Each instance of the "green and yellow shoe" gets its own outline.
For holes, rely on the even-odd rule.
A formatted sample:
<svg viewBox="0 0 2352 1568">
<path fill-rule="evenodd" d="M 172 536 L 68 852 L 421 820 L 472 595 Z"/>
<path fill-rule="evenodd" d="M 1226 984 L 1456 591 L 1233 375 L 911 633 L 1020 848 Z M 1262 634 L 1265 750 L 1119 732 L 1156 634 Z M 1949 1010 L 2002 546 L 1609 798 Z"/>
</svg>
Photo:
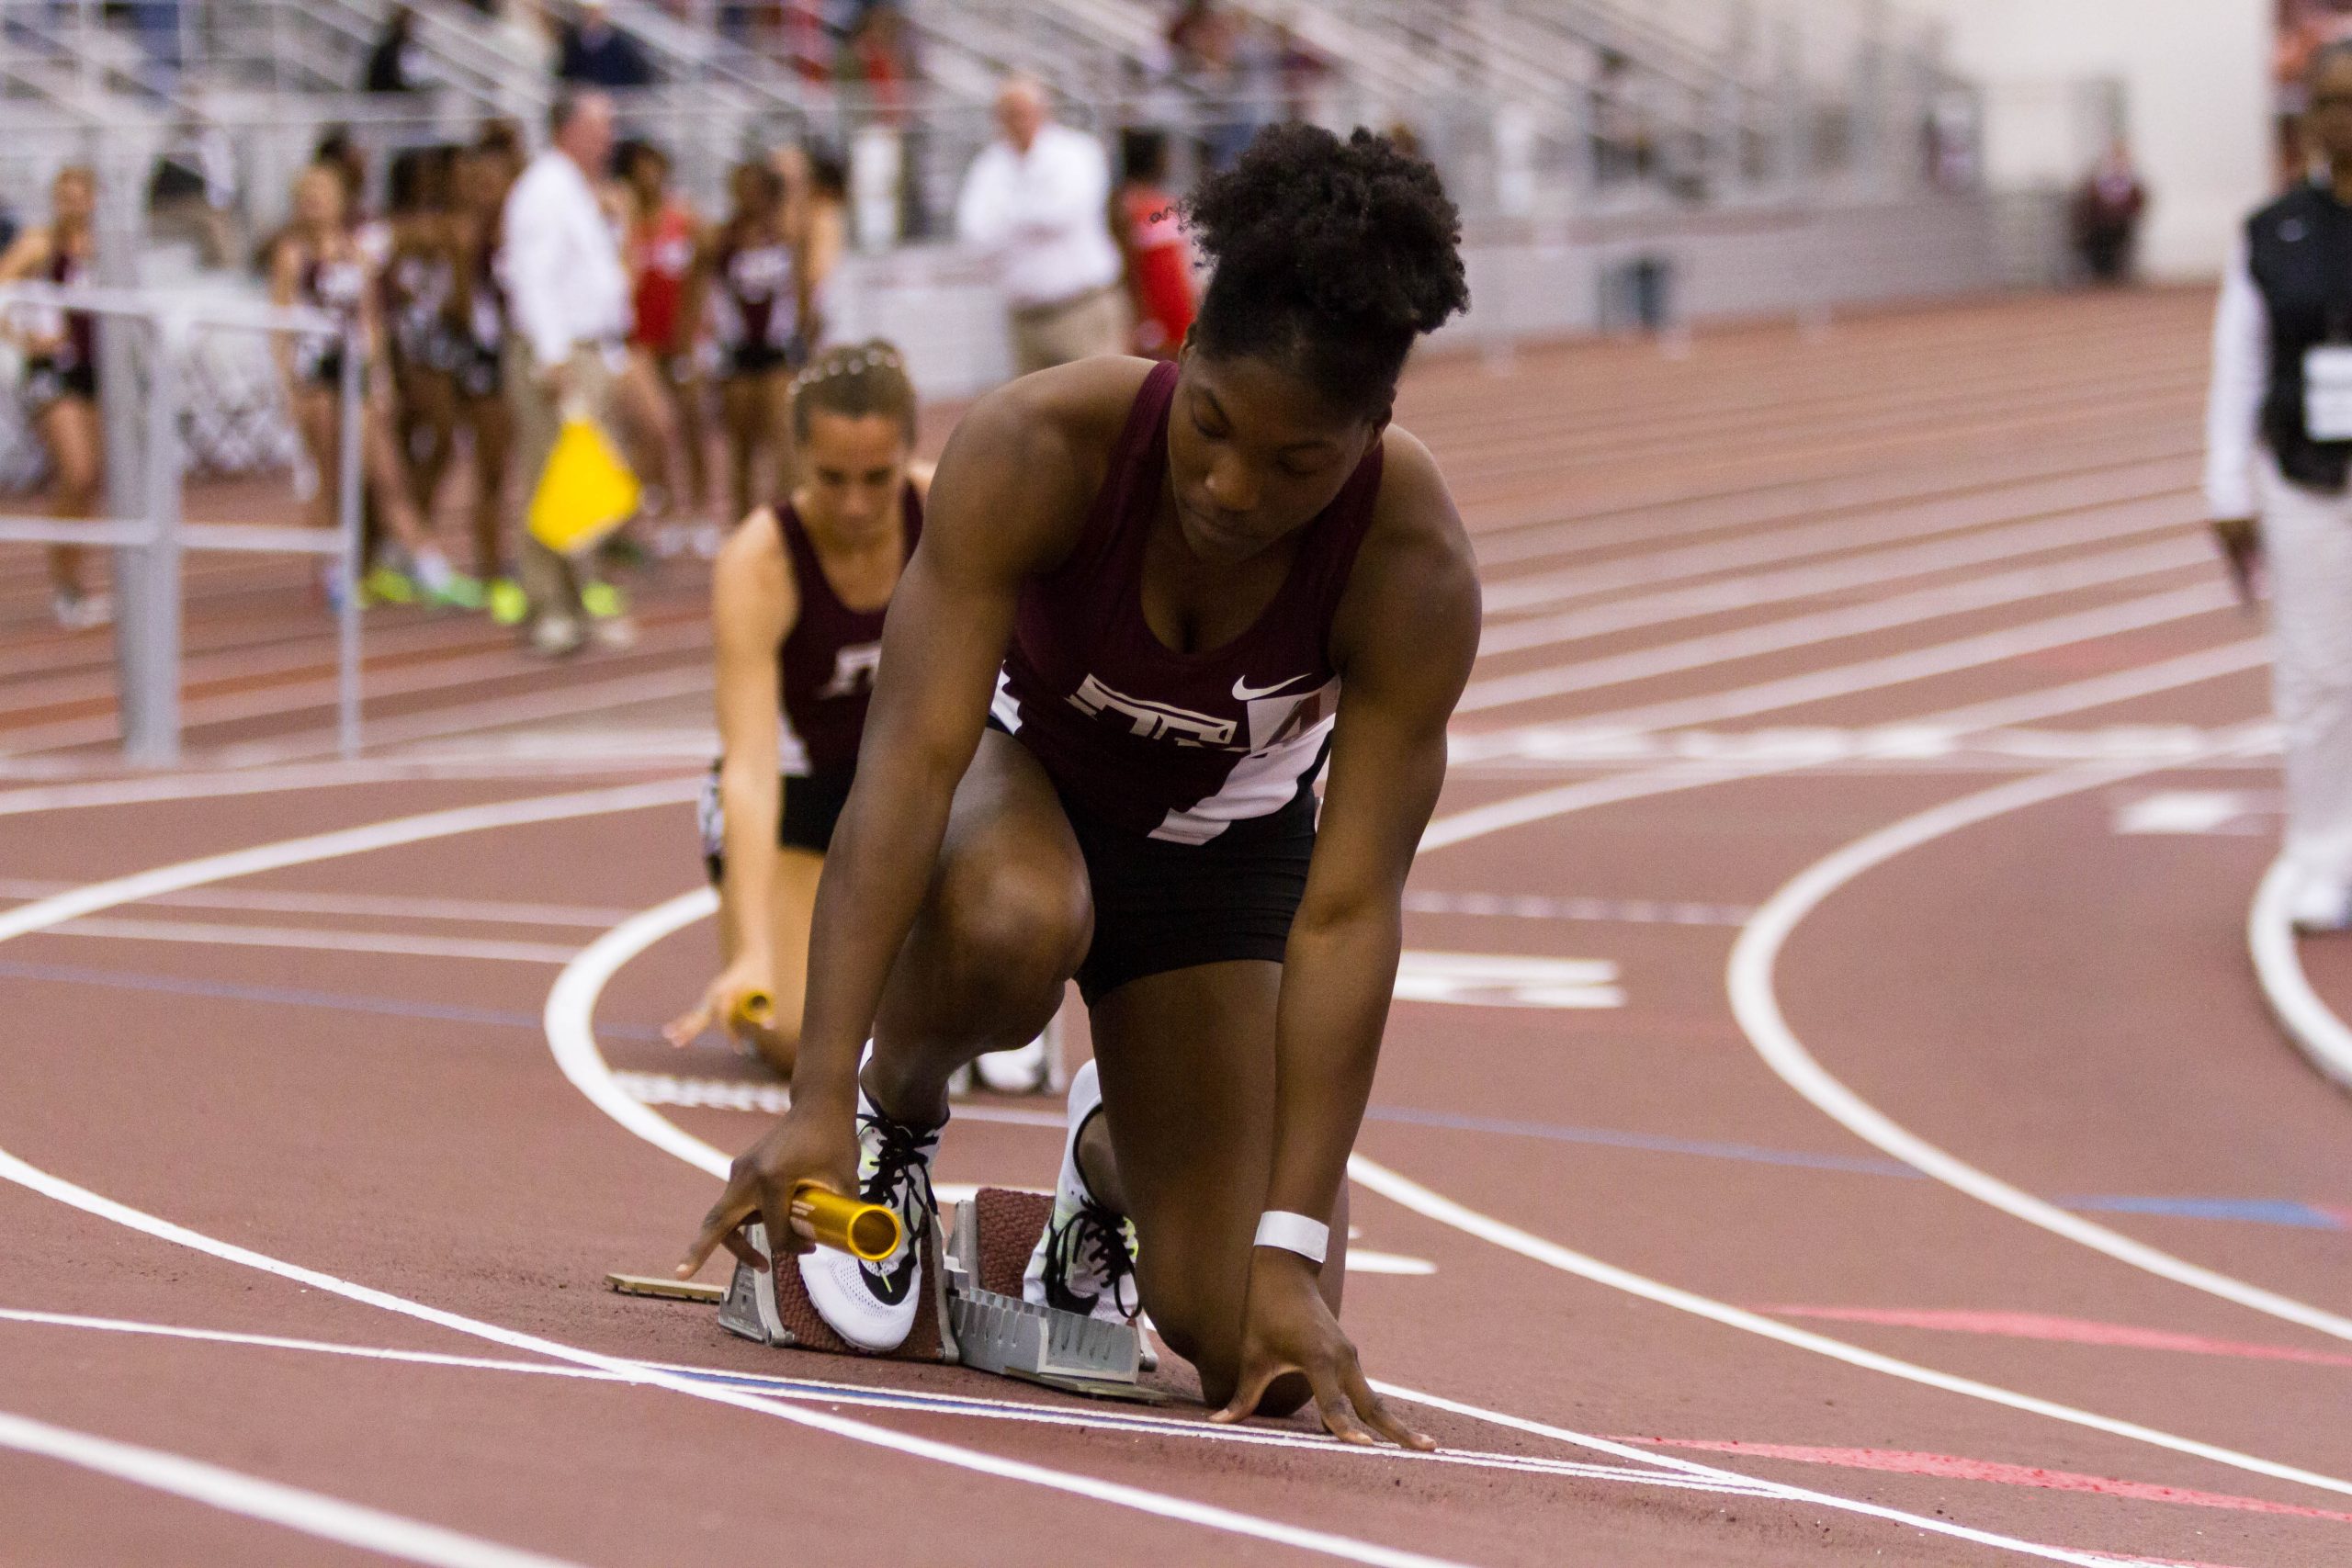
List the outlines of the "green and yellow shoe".
<svg viewBox="0 0 2352 1568">
<path fill-rule="evenodd" d="M 390 566 L 379 564 L 369 570 L 362 579 L 361 587 L 364 604 L 413 604 L 421 597 L 418 585 L 410 576 Z"/>
<path fill-rule="evenodd" d="M 503 626 L 520 626 L 529 615 L 528 597 L 518 583 L 508 578 L 497 578 L 487 585 L 486 602 L 490 615 L 495 624 Z"/>
</svg>

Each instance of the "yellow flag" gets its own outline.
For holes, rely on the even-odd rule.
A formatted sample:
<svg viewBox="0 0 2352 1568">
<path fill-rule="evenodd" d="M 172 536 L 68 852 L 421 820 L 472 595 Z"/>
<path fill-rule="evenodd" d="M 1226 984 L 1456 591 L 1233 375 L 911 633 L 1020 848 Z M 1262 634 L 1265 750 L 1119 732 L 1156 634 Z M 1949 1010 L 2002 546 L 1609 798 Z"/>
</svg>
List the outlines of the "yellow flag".
<svg viewBox="0 0 2352 1568">
<path fill-rule="evenodd" d="M 530 499 L 526 523 L 533 537 L 560 555 L 592 548 L 638 511 L 641 491 L 636 477 L 596 422 L 585 417 L 567 417 Z"/>
</svg>

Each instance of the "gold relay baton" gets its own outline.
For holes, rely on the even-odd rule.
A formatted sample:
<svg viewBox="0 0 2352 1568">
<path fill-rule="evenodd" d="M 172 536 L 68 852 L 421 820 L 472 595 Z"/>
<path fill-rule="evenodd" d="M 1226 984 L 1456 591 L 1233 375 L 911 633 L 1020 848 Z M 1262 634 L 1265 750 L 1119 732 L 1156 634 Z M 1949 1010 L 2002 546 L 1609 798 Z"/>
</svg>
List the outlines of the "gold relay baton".
<svg viewBox="0 0 2352 1568">
<path fill-rule="evenodd" d="M 803 1181 L 795 1187 L 788 1206 L 788 1220 L 796 1233 L 816 1244 L 845 1251 L 866 1262 L 882 1262 L 897 1251 L 904 1236 L 900 1216 L 889 1207 L 842 1195 L 815 1182 Z"/>
<path fill-rule="evenodd" d="M 770 992 L 754 989 L 744 994 L 734 1010 L 734 1021 L 739 1026 L 763 1029 L 772 1026 L 775 1021 L 775 1001 Z"/>
</svg>

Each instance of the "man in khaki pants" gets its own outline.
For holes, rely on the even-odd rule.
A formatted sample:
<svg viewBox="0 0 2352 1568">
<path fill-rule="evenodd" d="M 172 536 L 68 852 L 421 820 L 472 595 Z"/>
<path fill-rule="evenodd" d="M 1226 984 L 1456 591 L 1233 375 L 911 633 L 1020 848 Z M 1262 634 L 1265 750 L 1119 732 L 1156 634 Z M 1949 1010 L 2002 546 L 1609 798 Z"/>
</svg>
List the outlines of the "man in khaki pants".
<svg viewBox="0 0 2352 1568">
<path fill-rule="evenodd" d="M 1110 177 L 1107 157 L 1095 138 L 1051 120 L 1042 89 L 1034 80 L 1017 76 L 1006 81 L 995 107 L 1001 136 L 978 154 L 967 175 L 957 209 L 958 232 L 966 243 L 992 254 L 1009 309 L 1017 374 L 1023 374 L 1092 355 L 1129 353 L 1132 318 L 1123 279 L 1123 260 L 1109 230 Z"/>
<path fill-rule="evenodd" d="M 615 378 L 630 322 L 629 290 L 616 240 L 597 197 L 614 143 L 614 109 L 609 96 L 588 92 L 559 95 L 549 114 L 550 146 L 533 160 L 508 196 L 503 217 L 503 273 L 514 330 L 508 336 L 505 384 L 514 421 L 517 460 L 528 495 L 543 471 L 565 417 L 578 413 L 613 430 Z M 529 644 L 545 656 L 574 653 L 590 634 L 604 647 L 628 648 L 636 635 L 614 588 L 595 579 L 592 551 L 562 557 L 541 544 L 525 529 L 521 546 L 523 585 L 530 605 Z"/>
</svg>

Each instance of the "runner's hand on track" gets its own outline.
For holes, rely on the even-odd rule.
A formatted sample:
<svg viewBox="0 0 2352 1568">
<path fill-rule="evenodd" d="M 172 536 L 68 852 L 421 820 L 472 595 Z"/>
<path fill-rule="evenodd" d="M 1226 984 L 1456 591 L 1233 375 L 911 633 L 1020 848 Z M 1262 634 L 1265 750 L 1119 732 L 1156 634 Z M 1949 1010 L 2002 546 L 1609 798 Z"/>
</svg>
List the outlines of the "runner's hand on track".
<svg viewBox="0 0 2352 1568">
<path fill-rule="evenodd" d="M 2263 547 L 2258 519 L 2247 518 L 2215 519 L 2211 525 L 2242 604 L 2251 609 L 2258 599 L 2257 580 L 2263 562 Z"/>
<path fill-rule="evenodd" d="M 807 1252 L 813 1244 L 797 1235 L 789 1223 L 789 1203 L 794 1190 L 805 1181 L 815 1181 L 842 1194 L 854 1196 L 859 1150 L 853 1120 L 812 1117 L 796 1109 L 784 1116 L 754 1145 L 733 1161 L 726 1191 L 708 1213 L 675 1274 L 682 1279 L 692 1278 L 717 1247 L 724 1245 L 735 1257 L 757 1269 L 765 1265 L 741 1233 L 741 1227 L 751 1219 L 763 1220 L 772 1247 L 787 1255 Z"/>
<path fill-rule="evenodd" d="M 754 992 L 772 997 L 775 988 L 764 966 L 748 954 L 724 969 L 709 985 L 697 1005 L 664 1026 L 663 1033 L 673 1047 L 685 1047 L 715 1023 L 721 1025 L 733 1039 L 747 1042 L 761 1037 L 767 1032 L 745 1020 L 744 1000 Z"/>
<path fill-rule="evenodd" d="M 1435 1440 L 1409 1427 L 1391 1413 L 1365 1380 L 1356 1353 L 1318 1290 L 1317 1276 L 1305 1259 L 1279 1248 L 1253 1248 L 1244 1314 L 1240 1362 L 1235 1395 L 1211 1420 L 1224 1423 L 1242 1421 L 1254 1412 L 1276 1378 L 1294 1373 L 1306 1377 L 1320 1417 L 1329 1433 L 1345 1441 L 1371 1446 L 1383 1438 L 1401 1447 L 1424 1451 L 1435 1450 Z"/>
</svg>

